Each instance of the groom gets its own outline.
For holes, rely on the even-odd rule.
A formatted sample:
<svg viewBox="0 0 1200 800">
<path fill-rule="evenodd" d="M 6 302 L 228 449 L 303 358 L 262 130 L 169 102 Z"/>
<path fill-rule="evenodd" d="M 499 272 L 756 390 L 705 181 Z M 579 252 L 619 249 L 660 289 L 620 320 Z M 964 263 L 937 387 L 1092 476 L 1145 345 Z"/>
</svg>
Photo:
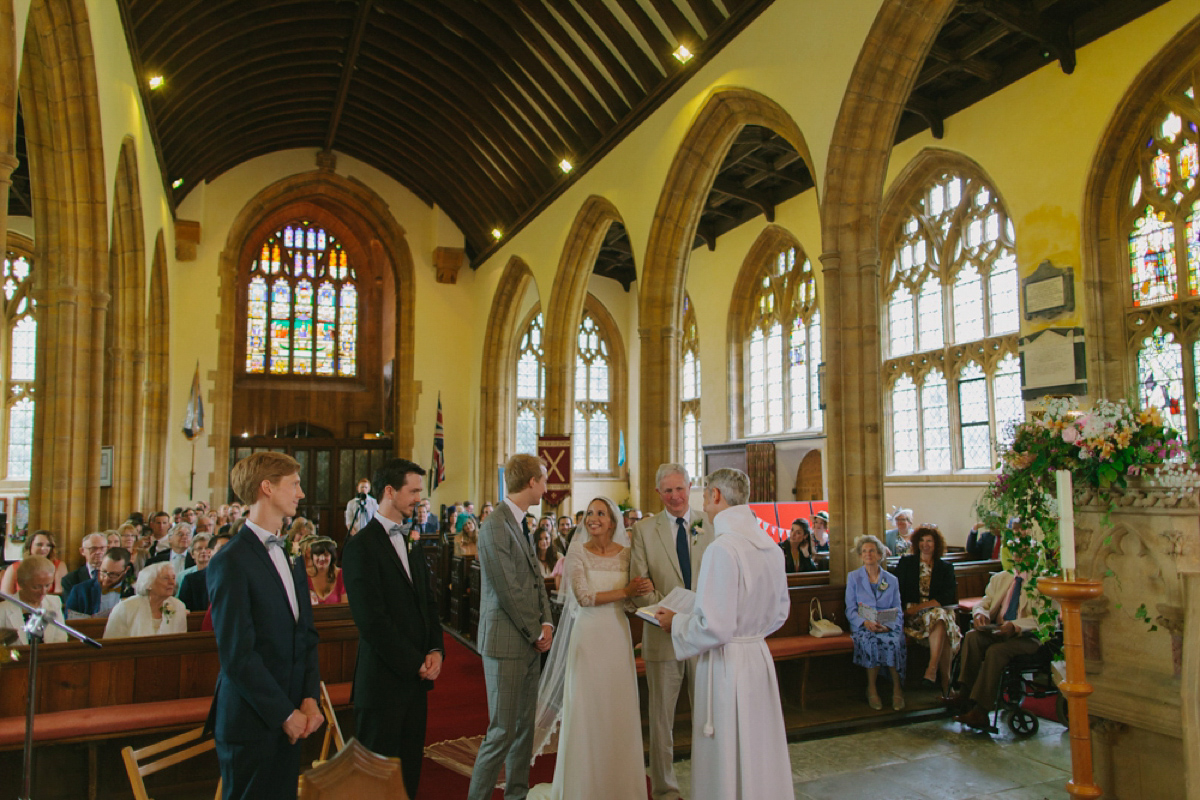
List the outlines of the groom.
<svg viewBox="0 0 1200 800">
<path fill-rule="evenodd" d="M 540 654 L 550 650 L 553 630 L 551 610 L 539 565 L 523 524 L 528 510 L 539 503 L 546 489 L 547 471 L 542 461 L 534 455 L 520 454 L 509 459 L 505 466 L 506 498 L 484 522 L 477 537 L 482 583 L 479 618 L 478 646 L 483 662 L 489 710 L 489 728 L 477 755 L 467 800 L 486 800 L 491 797 L 501 765 L 506 766 L 506 800 L 521 800 L 527 794 L 540 670 Z"/>
</svg>

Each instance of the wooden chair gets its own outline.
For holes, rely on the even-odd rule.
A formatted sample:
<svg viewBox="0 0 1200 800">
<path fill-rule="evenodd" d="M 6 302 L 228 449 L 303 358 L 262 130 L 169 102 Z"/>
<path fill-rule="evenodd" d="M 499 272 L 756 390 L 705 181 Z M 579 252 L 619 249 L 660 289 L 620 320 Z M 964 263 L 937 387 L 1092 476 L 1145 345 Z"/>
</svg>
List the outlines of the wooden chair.
<svg viewBox="0 0 1200 800">
<path fill-rule="evenodd" d="M 313 763 L 314 768 L 328 760 L 332 754 L 340 752 L 345 746 L 345 741 L 329 694 L 325 682 L 321 680 L 319 702 L 321 710 L 326 719 L 326 728 L 319 760 Z"/>
<path fill-rule="evenodd" d="M 388 800 L 409 800 L 403 782 L 400 759 L 381 756 L 370 751 L 352 738 L 341 751 L 328 761 L 302 774 L 300 778 L 299 800 L 359 800 L 364 797 L 388 798 Z"/>
<path fill-rule="evenodd" d="M 135 750 L 129 745 L 121 751 L 135 800 L 152 800 L 148 794 L 143 780 L 144 776 L 152 774 L 214 749 L 215 742 L 211 735 L 205 735 L 202 727 L 175 736 L 158 743 Z M 221 784 L 218 778 L 215 800 L 221 798 Z"/>
</svg>

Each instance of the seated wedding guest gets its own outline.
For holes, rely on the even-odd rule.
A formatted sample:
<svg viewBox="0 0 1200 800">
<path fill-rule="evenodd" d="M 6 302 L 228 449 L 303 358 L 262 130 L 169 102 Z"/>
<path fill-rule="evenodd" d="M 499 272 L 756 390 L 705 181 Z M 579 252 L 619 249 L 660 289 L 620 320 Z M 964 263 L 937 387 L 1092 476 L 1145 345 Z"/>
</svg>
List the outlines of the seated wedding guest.
<svg viewBox="0 0 1200 800">
<path fill-rule="evenodd" d="M 974 525 L 967 537 L 965 548 L 967 553 L 971 560 L 990 560 L 997 557 L 997 547 L 999 539 L 996 533 L 988 528 L 983 522 Z"/>
<path fill-rule="evenodd" d="M 892 521 L 895 527 L 886 531 L 884 544 L 886 548 L 885 557 L 905 555 L 911 551 L 911 543 L 909 539 L 913 526 L 913 513 L 911 509 L 901 508 L 894 512 L 892 516 Z"/>
<path fill-rule="evenodd" d="M 461 557 L 476 557 L 478 553 L 478 526 L 473 518 L 464 523 L 463 529 L 454 539 L 454 555 Z"/>
<path fill-rule="evenodd" d="M 543 579 L 552 577 L 559 557 L 550 531 L 543 529 L 539 530 L 535 554 L 540 566 Z"/>
<path fill-rule="evenodd" d="M 584 516 L 584 511 L 577 511 L 575 514 L 575 521 L 576 527 L 581 526 Z"/>
<path fill-rule="evenodd" d="M 190 552 L 190 547 L 193 530 L 193 526 L 187 522 L 180 522 L 173 527 L 168 536 L 168 547 L 150 558 L 147 565 L 168 562 L 172 565 L 174 573 L 177 575 L 187 568 L 193 566 L 195 562 Z"/>
<path fill-rule="evenodd" d="M 493 504 L 490 502 L 485 502 L 481 507 L 479 517 L 480 524 L 493 512 L 494 508 Z"/>
<path fill-rule="evenodd" d="M 131 564 L 135 572 L 143 566 L 148 557 L 143 549 L 142 554 L 142 563 L 138 564 L 138 554 L 141 532 L 137 525 L 131 522 L 124 522 L 116 529 L 120 540 L 119 546 L 131 553 Z"/>
<path fill-rule="evenodd" d="M 83 538 L 80 551 L 86 561 L 79 568 L 65 575 L 61 581 L 62 595 L 68 596 L 72 588 L 78 584 L 94 578 L 104 558 L 107 547 L 107 537 L 101 533 L 92 533 Z"/>
<path fill-rule="evenodd" d="M 1014 656 L 1032 654 L 1038 651 L 1037 623 L 1034 609 L 1025 590 L 1025 578 L 1012 572 L 1006 549 L 1000 554 L 1007 569 L 992 576 L 986 588 L 984 598 L 973 611 L 973 628 L 963 639 L 961 661 L 958 679 L 961 689 L 951 697 L 954 709 L 965 712 L 954 718 L 960 723 L 979 730 L 988 730 L 990 726 L 989 715 L 994 709 L 1004 668 Z"/>
<path fill-rule="evenodd" d="M 817 512 L 812 519 L 812 533 L 817 552 L 824 553 L 829 553 L 829 515 L 827 511 L 822 510 Z"/>
<path fill-rule="evenodd" d="M 420 504 L 417 508 L 414 529 L 423 535 L 426 534 L 437 534 L 439 527 L 436 520 L 430 513 L 428 505 Z"/>
<path fill-rule="evenodd" d="M 198 514 L 194 528 L 194 534 L 198 535 L 202 533 L 211 535 L 215 530 L 215 516 L 207 513 Z"/>
<path fill-rule="evenodd" d="M 23 602 L 32 607 L 45 609 L 47 617 L 62 621 L 63 613 L 60 598 L 51 594 L 55 579 L 55 565 L 44 556 L 32 555 L 15 564 L 16 596 Z M 17 630 L 17 642 L 23 646 L 29 643 L 23 628 L 26 620 L 24 610 L 12 602 L 6 600 L 0 603 L 0 628 Z M 52 625 L 47 625 L 43 637 L 45 643 L 67 642 L 67 633 Z"/>
<path fill-rule="evenodd" d="M 285 537 L 288 543 L 288 551 L 293 558 L 300 556 L 304 553 L 301 543 L 305 538 L 316 536 L 316 527 L 311 521 L 304 517 L 296 517 L 288 528 Z M 306 557 L 306 566 L 310 565 Z"/>
<path fill-rule="evenodd" d="M 631 508 L 624 511 L 623 517 L 625 526 L 627 530 L 632 530 L 633 525 L 642 519 L 643 515 L 639 509 Z"/>
<path fill-rule="evenodd" d="M 127 579 L 130 573 L 129 564 L 131 558 L 129 552 L 121 547 L 108 549 L 96 577 L 73 587 L 66 600 L 65 606 L 68 611 L 90 616 L 105 615 L 112 611 L 121 600 L 133 595 L 133 591 Z"/>
<path fill-rule="evenodd" d="M 899 620 L 887 625 L 868 618 L 885 611 L 894 611 L 898 618 L 901 608 L 898 579 L 882 567 L 883 546 L 879 539 L 870 535 L 858 536 L 854 543 L 856 552 L 863 565 L 848 574 L 845 592 L 845 612 L 851 626 L 854 648 L 853 662 L 867 669 L 867 698 L 871 709 L 879 710 L 883 707 L 875 685 L 880 667 L 890 667 L 893 681 L 892 708 L 898 711 L 905 707 L 902 685 L 906 663 L 906 645 L 902 626 Z"/>
<path fill-rule="evenodd" d="M 191 541 L 190 554 L 194 562 L 193 566 L 187 567 L 176 575 L 176 596 L 180 597 L 181 590 L 188 577 L 196 572 L 203 571 L 207 566 L 212 554 L 211 545 L 212 535 L 206 534 L 196 534 Z M 192 609 L 190 605 L 188 610 L 199 610 Z"/>
<path fill-rule="evenodd" d="M 171 562 L 150 563 L 138 576 L 135 585 L 136 595 L 121 601 L 111 612 L 102 638 L 118 638 L 187 633 L 187 610 L 183 602 L 174 596 L 176 585 L 175 575 Z"/>
<path fill-rule="evenodd" d="M 552 542 L 555 531 L 555 523 L 553 517 L 546 516 L 537 521 L 536 529 L 532 536 L 532 543 L 536 552 L 537 543 L 540 539 L 543 532 L 549 534 Z"/>
<path fill-rule="evenodd" d="M 22 548 L 22 560 L 32 556 L 37 556 L 48 559 L 54 567 L 54 585 L 51 593 L 58 594 L 62 592 L 62 582 L 67 574 L 66 565 L 58 556 L 56 543 L 51 533 L 45 530 L 38 530 L 32 534 L 28 534 Z M 15 562 L 6 568 L 0 581 L 0 592 L 11 595 L 17 592 L 17 572 L 20 562 Z"/>
<path fill-rule="evenodd" d="M 797 518 L 792 522 L 790 538 L 780 545 L 785 557 L 785 573 L 816 571 L 817 567 L 814 560 L 815 550 L 809 527 L 808 521 L 802 518 Z"/>
<path fill-rule="evenodd" d="M 474 507 L 472 502 L 468 500 L 463 502 L 459 508 L 455 523 L 455 531 L 460 532 L 467 518 L 474 517 Z"/>
<path fill-rule="evenodd" d="M 557 524 L 557 533 L 554 540 L 555 547 L 558 551 L 560 556 L 565 556 L 574 532 L 574 527 L 571 516 L 566 515 L 558 517 Z"/>
<path fill-rule="evenodd" d="M 105 531 L 106 543 L 109 549 L 122 546 L 119 534 L 116 530 Z"/>
<path fill-rule="evenodd" d="M 190 611 L 208 610 L 209 604 L 206 569 L 212 557 L 231 538 L 229 534 L 219 534 L 210 539 L 207 546 L 207 556 L 202 567 L 197 561 L 197 567 L 194 571 L 190 571 L 178 582 L 179 586 L 176 595 Z"/>
<path fill-rule="evenodd" d="M 307 544 L 308 552 L 313 568 L 308 577 L 311 604 L 334 605 L 348 602 L 348 597 L 344 586 L 343 571 L 336 564 L 337 544 L 333 539 L 326 537 L 318 537 Z"/>
<path fill-rule="evenodd" d="M 961 634 L 953 611 L 945 607 L 957 604 L 957 586 L 953 567 L 942 559 L 945 549 L 944 539 L 936 526 L 922 525 L 912 535 L 913 554 L 901 557 L 895 569 L 905 616 L 904 631 L 910 638 L 927 645 L 930 651 L 930 661 L 922 681 L 923 687 L 929 689 L 941 687 L 943 697 L 949 694 L 951 662 L 961 643 Z"/>
<path fill-rule="evenodd" d="M 173 524 L 171 515 L 164 511 L 158 511 L 150 516 L 149 526 L 152 539 L 148 556 L 153 557 L 162 551 L 169 548 L 168 541 L 169 534 Z"/>
</svg>

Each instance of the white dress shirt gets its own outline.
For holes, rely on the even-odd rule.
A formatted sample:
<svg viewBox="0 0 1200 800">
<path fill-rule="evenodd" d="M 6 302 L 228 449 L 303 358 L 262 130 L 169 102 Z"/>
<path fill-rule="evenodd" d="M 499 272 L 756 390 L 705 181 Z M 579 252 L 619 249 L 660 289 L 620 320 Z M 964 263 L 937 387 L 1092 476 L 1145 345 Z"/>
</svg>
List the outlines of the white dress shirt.
<svg viewBox="0 0 1200 800">
<path fill-rule="evenodd" d="M 294 619 L 298 619 L 299 611 L 294 582 L 287 559 L 281 547 L 267 547 L 266 542 L 269 537 L 274 535 L 246 518 L 245 527 L 249 528 L 259 539 L 267 550 L 269 557 L 276 568 L 285 590 L 293 613 Z"/>
<path fill-rule="evenodd" d="M 503 500 L 512 513 L 516 521 L 519 528 L 524 532 L 524 521 L 528 511 L 519 507 L 506 495 Z M 536 554 L 535 542 L 529 542 L 529 538 L 533 531 L 525 532 L 525 539 L 533 547 Z"/>
<path fill-rule="evenodd" d="M 393 527 L 405 527 L 402 523 L 398 523 L 386 517 L 377 510 L 374 517 L 382 525 L 399 557 L 405 571 L 411 580 L 411 569 L 409 565 L 406 537 L 411 535 L 411 527 L 401 535 L 391 536 Z"/>
</svg>

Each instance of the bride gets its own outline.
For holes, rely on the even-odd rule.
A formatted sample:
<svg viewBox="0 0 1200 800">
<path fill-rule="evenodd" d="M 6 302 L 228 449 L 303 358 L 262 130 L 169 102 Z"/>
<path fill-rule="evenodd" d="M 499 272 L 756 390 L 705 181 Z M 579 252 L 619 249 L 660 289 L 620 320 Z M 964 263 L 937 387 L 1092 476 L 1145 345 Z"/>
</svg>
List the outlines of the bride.
<svg viewBox="0 0 1200 800">
<path fill-rule="evenodd" d="M 565 561 L 567 596 L 565 607 L 540 684 L 534 746 L 536 758 L 561 722 L 553 783 L 536 785 L 529 793 L 530 800 L 641 799 L 647 797 L 636 676 L 630 633 L 625 613 L 628 598 L 651 593 L 654 585 L 646 578 L 629 579 L 629 538 L 616 505 L 608 498 L 597 498 L 589 504 L 581 531 L 574 536 Z"/>
</svg>

